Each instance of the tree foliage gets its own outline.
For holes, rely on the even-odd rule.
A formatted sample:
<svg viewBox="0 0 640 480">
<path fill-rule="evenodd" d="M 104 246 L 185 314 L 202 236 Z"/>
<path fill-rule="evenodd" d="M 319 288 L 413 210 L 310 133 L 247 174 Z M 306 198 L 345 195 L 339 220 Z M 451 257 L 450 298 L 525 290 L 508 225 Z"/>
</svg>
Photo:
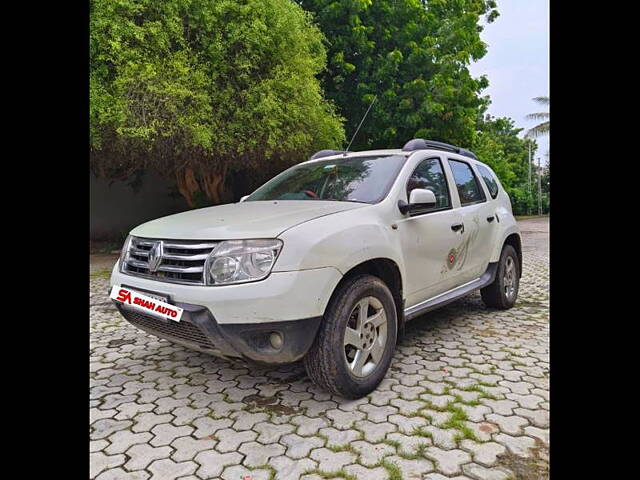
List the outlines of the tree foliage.
<svg viewBox="0 0 640 480">
<path fill-rule="evenodd" d="M 473 152 L 478 156 L 479 160 L 490 166 L 495 172 L 511 199 L 512 207 L 515 214 L 520 215 L 531 213 L 537 210 L 537 171 L 534 164 L 531 168 L 531 188 L 529 184 L 529 144 L 534 157 L 537 150 L 537 142 L 532 139 L 518 137 L 523 129 L 515 127 L 512 118 L 497 118 L 487 115 L 478 121 L 476 140 L 472 147 Z M 548 199 L 545 204 L 548 212 Z"/>
<path fill-rule="evenodd" d="M 153 169 L 167 175 L 175 175 L 179 190 L 192 207 L 198 195 L 205 195 L 209 202 L 218 203 L 222 200 L 227 172 L 231 169 L 254 168 L 297 163 L 312 150 L 340 147 L 344 142 L 342 122 L 331 103 L 325 100 L 317 77 L 327 63 L 322 33 L 311 21 L 309 14 L 289 0 L 92 0 L 90 27 L 90 134 L 92 168 L 99 174 L 113 178 L 125 177 L 138 170 Z"/>
<path fill-rule="evenodd" d="M 484 16 L 489 23 L 497 17 L 496 1 L 489 0 L 297 0 L 305 9 L 311 11 L 327 39 L 328 47 L 328 66 L 322 77 L 327 96 L 334 101 L 345 118 L 348 137 L 352 135 L 360 119 L 376 94 L 378 98 L 353 145 L 352 150 L 372 148 L 397 148 L 413 137 L 420 137 L 466 145 L 473 143 L 476 131 L 476 119 L 486 106 L 487 100 L 478 94 L 489 85 L 486 78 L 473 79 L 468 70 L 469 63 L 486 55 L 486 45 L 480 40 L 480 20 Z"/>
<path fill-rule="evenodd" d="M 549 133 L 550 129 L 550 112 L 539 112 L 528 114 L 525 118 L 532 120 L 544 120 L 544 121 L 531 128 L 526 135 L 533 138 Z M 534 101 L 539 104 L 546 107 L 550 107 L 550 96 L 541 96 L 533 98 Z"/>
</svg>

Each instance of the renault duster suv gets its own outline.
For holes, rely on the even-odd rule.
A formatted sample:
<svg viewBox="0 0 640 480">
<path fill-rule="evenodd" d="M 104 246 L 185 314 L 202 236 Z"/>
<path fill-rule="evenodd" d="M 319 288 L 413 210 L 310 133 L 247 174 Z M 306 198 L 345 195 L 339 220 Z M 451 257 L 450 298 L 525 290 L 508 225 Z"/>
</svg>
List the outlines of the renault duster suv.
<svg viewBox="0 0 640 480">
<path fill-rule="evenodd" d="M 321 151 L 280 174 L 237 203 L 193 210 L 151 221 L 132 229 L 111 276 L 111 297 L 121 314 L 134 326 L 169 341 L 223 358 L 242 358 L 267 364 L 290 363 L 302 358 L 310 379 L 330 391 L 348 398 L 362 397 L 376 388 L 389 367 L 398 336 L 407 321 L 479 289 L 484 303 L 491 308 L 508 309 L 516 300 L 522 267 L 521 239 L 508 196 L 493 171 L 468 150 L 438 142 L 414 139 L 401 149 L 355 152 Z"/>
</svg>

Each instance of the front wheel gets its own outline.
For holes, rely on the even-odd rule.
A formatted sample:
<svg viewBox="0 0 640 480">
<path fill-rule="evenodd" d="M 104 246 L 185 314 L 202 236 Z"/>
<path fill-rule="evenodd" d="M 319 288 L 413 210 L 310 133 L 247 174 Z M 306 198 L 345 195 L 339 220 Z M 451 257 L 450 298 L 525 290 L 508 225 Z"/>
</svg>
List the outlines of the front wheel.
<svg viewBox="0 0 640 480">
<path fill-rule="evenodd" d="M 359 398 L 373 391 L 385 376 L 390 364 L 397 337 L 397 314 L 393 297 L 387 286 L 377 277 L 370 275 L 358 275 L 346 281 L 339 289 L 331 300 L 315 341 L 304 359 L 306 371 L 313 382 L 334 393 L 347 398 Z"/>
<path fill-rule="evenodd" d="M 514 248 L 510 245 L 505 245 L 502 251 L 494 282 L 481 290 L 481 297 L 486 306 L 501 309 L 508 309 L 514 306 L 517 297 L 520 277 L 518 257 Z"/>
</svg>

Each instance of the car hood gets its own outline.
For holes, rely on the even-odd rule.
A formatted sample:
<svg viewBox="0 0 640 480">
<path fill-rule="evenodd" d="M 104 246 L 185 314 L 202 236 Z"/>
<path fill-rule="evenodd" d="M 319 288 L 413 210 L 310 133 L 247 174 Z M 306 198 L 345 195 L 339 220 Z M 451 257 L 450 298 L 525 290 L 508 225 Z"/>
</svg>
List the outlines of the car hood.
<svg viewBox="0 0 640 480">
<path fill-rule="evenodd" d="M 147 222 L 133 229 L 131 235 L 148 238 L 210 240 L 261 238 L 274 238 L 289 228 L 320 217 L 367 206 L 363 203 L 308 200 L 280 200 L 278 201 L 253 201 L 222 205 L 194 210 L 172 215 Z"/>
</svg>

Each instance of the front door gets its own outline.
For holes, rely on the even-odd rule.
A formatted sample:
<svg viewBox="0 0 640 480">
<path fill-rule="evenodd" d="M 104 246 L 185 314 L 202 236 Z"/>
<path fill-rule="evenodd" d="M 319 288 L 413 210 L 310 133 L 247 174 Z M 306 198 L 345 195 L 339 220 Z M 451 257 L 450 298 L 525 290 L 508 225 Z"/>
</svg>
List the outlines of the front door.
<svg viewBox="0 0 640 480">
<path fill-rule="evenodd" d="M 451 253 L 463 236 L 461 228 L 455 229 L 464 222 L 460 209 L 454 209 L 441 158 L 434 157 L 423 160 L 417 165 L 407 183 L 406 191 L 407 201 L 411 190 L 418 188 L 428 189 L 434 192 L 436 199 L 435 207 L 411 213 L 410 215 L 397 221 L 405 264 L 405 280 L 404 291 L 407 308 L 453 288 L 455 283 L 451 259 Z"/>
</svg>

